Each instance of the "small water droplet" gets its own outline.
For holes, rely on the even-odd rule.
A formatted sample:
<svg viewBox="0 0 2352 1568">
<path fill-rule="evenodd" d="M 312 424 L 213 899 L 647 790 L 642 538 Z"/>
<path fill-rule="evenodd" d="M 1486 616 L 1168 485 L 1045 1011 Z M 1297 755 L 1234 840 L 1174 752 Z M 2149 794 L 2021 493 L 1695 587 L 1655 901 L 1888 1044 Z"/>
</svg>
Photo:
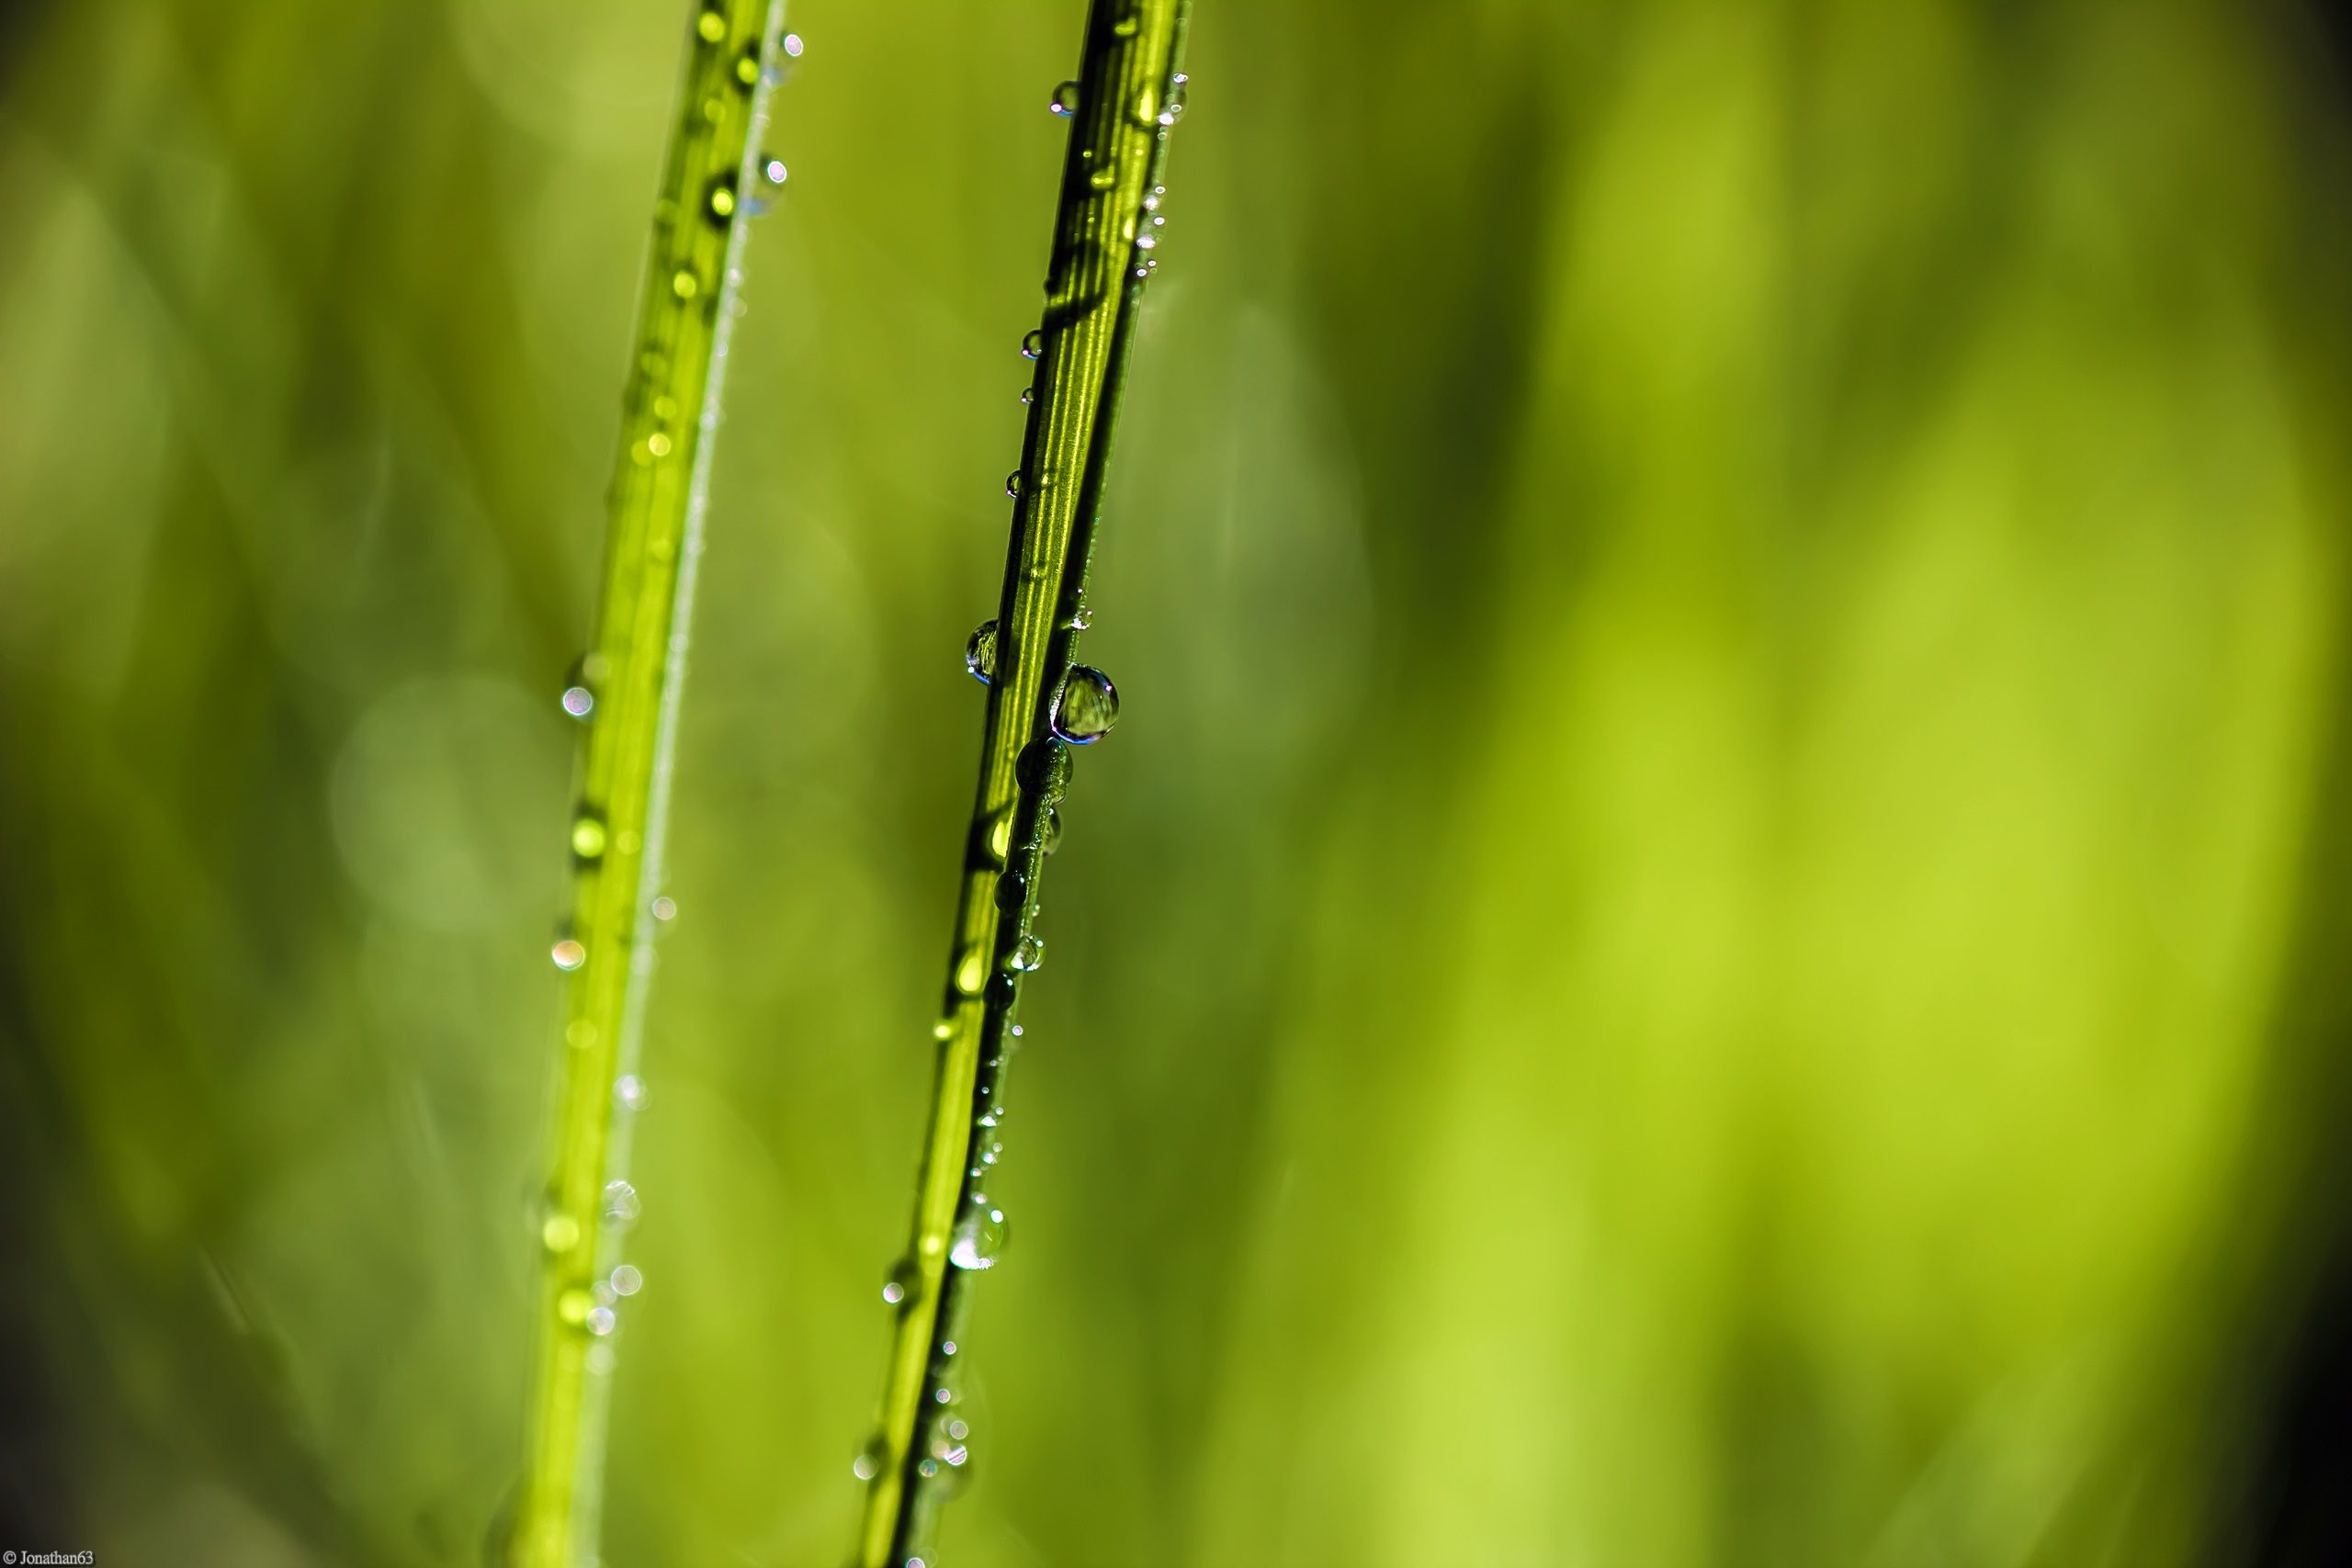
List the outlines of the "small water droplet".
<svg viewBox="0 0 2352 1568">
<path fill-rule="evenodd" d="M 697 18 L 696 28 L 698 37 L 706 42 L 716 43 L 725 37 L 727 26 L 724 15 L 719 10 L 705 9 Z"/>
<path fill-rule="evenodd" d="M 673 440 L 666 433 L 656 431 L 648 435 L 644 445 L 649 455 L 656 458 L 667 456 L 673 449 Z"/>
<path fill-rule="evenodd" d="M 1041 843 L 1044 853 L 1053 854 L 1058 847 L 1062 832 L 1062 822 L 1057 810 L 1049 807 L 1046 813 L 1041 835 Z M 1018 1034 L 1020 1030 L 1016 1027 L 1013 1033 Z"/>
<path fill-rule="evenodd" d="M 797 59 L 804 55 L 805 44 L 801 36 L 792 32 L 786 32 L 782 38 L 780 46 L 784 54 L 789 58 Z"/>
<path fill-rule="evenodd" d="M 853 1473 L 859 1481 L 871 1481 L 880 1473 L 888 1458 L 888 1447 L 883 1438 L 876 1433 L 859 1451 L 853 1459 L 852 1467 Z"/>
<path fill-rule="evenodd" d="M 541 1227 L 541 1241 L 548 1252 L 560 1255 L 570 1251 L 579 1241 L 580 1224 L 569 1214 L 558 1213 L 548 1215 Z"/>
<path fill-rule="evenodd" d="M 1115 725 L 1120 709 L 1116 689 L 1105 673 L 1091 666 L 1079 665 L 1071 669 L 1055 703 L 1052 723 L 1056 735 L 1074 744 L 1089 744 L 1102 738 Z"/>
<path fill-rule="evenodd" d="M 602 1216 L 607 1225 L 616 1230 L 626 1230 L 638 1220 L 641 1213 L 641 1200 L 633 1186 L 626 1180 L 616 1179 L 606 1184 L 603 1191 Z"/>
<path fill-rule="evenodd" d="M 565 972 L 576 971 L 585 963 L 586 952 L 583 944 L 570 936 L 557 940 L 551 946 L 550 955 L 556 966 Z"/>
<path fill-rule="evenodd" d="M 585 721 L 591 717 L 595 705 L 594 694 L 585 686 L 574 684 L 567 687 L 561 694 L 560 705 L 566 714 L 577 720 Z"/>
<path fill-rule="evenodd" d="M 581 859 L 592 861 L 602 857 L 606 847 L 607 836 L 605 823 L 594 813 L 584 813 L 575 819 L 571 837 L 571 846 L 574 854 Z"/>
<path fill-rule="evenodd" d="M 880 1292 L 886 1304 L 897 1306 L 913 1298 L 922 1282 L 921 1268 L 912 1257 L 899 1259 L 887 1277 Z"/>
<path fill-rule="evenodd" d="M 622 1264 L 613 1269 L 610 1276 L 610 1287 L 618 1297 L 634 1296 L 642 1287 L 643 1280 L 641 1271 L 633 1265 Z"/>
<path fill-rule="evenodd" d="M 624 1074 L 616 1081 L 614 1092 L 616 1103 L 619 1108 L 631 1112 L 642 1111 L 647 1102 L 648 1095 L 643 1080 L 637 1074 Z"/>
<path fill-rule="evenodd" d="M 1010 958 L 1011 967 L 1025 973 L 1035 971 L 1041 966 L 1045 951 L 1045 942 L 1032 933 L 1023 933 L 1017 941 Z"/>
<path fill-rule="evenodd" d="M 1008 497 L 1017 498 L 1022 493 L 1022 473 L 1016 469 L 1008 475 L 1005 483 L 1005 492 Z"/>
<path fill-rule="evenodd" d="M 997 648 L 997 621 L 992 618 L 980 624 L 967 639 L 964 659 L 967 671 L 984 686 L 992 682 Z"/>
<path fill-rule="evenodd" d="M 1180 72 L 1172 77 L 1168 92 L 1158 116 L 1158 123 L 1163 127 L 1171 127 L 1182 118 L 1186 109 L 1188 77 Z"/>
<path fill-rule="evenodd" d="M 1033 388 L 1024 387 L 1021 391 L 1019 400 L 1024 406 L 1028 406 L 1034 403 L 1035 398 L 1035 391 Z"/>
<path fill-rule="evenodd" d="M 589 1332 L 599 1337 L 609 1336 L 616 1325 L 616 1314 L 611 1307 L 599 1305 L 592 1308 L 585 1315 L 584 1323 Z"/>
<path fill-rule="evenodd" d="M 1057 117 L 1068 118 L 1076 115 L 1080 104 L 1080 85 L 1075 81 L 1064 81 L 1055 88 L 1049 101 L 1049 111 Z"/>
<path fill-rule="evenodd" d="M 1017 870 L 1006 872 L 997 879 L 993 891 L 994 901 L 1000 911 L 1008 914 L 1016 914 L 1025 906 L 1029 883 L 1028 876 Z"/>
<path fill-rule="evenodd" d="M 1159 243 L 1159 236 L 1156 231 L 1147 227 L 1137 233 L 1134 243 L 1138 249 L 1148 251 L 1154 249 Z"/>
<path fill-rule="evenodd" d="M 1033 330 L 1024 335 L 1020 348 L 1023 357 L 1033 361 L 1039 358 L 1042 351 L 1043 336 L 1041 330 Z"/>
<path fill-rule="evenodd" d="M 1002 1153 L 1002 1145 L 1001 1142 L 991 1141 L 984 1146 L 980 1157 L 982 1166 L 993 1166 L 1001 1160 Z"/>
<path fill-rule="evenodd" d="M 649 912 L 657 920 L 666 922 L 674 919 L 677 913 L 677 906 L 674 900 L 667 895 L 656 896 L 649 904 Z"/>
<path fill-rule="evenodd" d="M 1142 200 L 1142 209 L 1148 213 L 1158 213 L 1165 196 L 1165 186 L 1154 185 Z"/>
<path fill-rule="evenodd" d="M 773 154 L 763 155 L 760 167 L 760 175 L 766 184 L 772 186 L 782 186 L 786 183 L 788 176 L 787 167 L 780 158 Z"/>
<path fill-rule="evenodd" d="M 1005 1214 L 984 1197 L 975 1194 L 967 1205 L 951 1235 L 949 1260 L 956 1267 L 971 1272 L 993 1268 L 1006 1243 L 1008 1227 Z"/>
</svg>

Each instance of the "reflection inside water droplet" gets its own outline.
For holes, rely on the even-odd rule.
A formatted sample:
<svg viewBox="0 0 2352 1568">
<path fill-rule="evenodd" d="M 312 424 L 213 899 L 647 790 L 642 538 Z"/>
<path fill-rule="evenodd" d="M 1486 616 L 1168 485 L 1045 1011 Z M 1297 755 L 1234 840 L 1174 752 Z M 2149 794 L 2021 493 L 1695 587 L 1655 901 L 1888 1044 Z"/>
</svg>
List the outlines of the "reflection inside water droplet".
<svg viewBox="0 0 2352 1568">
<path fill-rule="evenodd" d="M 1089 744 L 1100 739 L 1116 724 L 1120 703 L 1114 685 L 1103 672 L 1089 665 L 1072 667 L 1055 703 L 1052 723 L 1056 735 L 1074 744 Z"/>
<path fill-rule="evenodd" d="M 1045 950 L 1045 942 L 1032 933 L 1023 933 L 1018 940 L 1011 955 L 1010 962 L 1012 967 L 1022 972 L 1034 972 L 1041 966 Z"/>
</svg>

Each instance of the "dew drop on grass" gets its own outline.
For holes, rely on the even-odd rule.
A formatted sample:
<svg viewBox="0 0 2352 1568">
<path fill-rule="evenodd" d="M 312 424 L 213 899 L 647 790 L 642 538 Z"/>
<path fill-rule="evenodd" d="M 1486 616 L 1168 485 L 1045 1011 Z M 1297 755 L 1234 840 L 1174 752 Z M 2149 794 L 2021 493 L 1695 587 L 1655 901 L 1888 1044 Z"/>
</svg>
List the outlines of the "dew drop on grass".
<svg viewBox="0 0 2352 1568">
<path fill-rule="evenodd" d="M 801 37 L 796 33 L 786 32 L 780 41 L 781 50 L 786 56 L 796 60 L 803 56 L 805 44 Z"/>
<path fill-rule="evenodd" d="M 1172 77 L 1168 93 L 1158 116 L 1158 123 L 1163 127 L 1170 127 L 1179 122 L 1184 115 L 1186 107 L 1188 77 L 1180 72 Z"/>
<path fill-rule="evenodd" d="M 626 1230 L 637 1221 L 641 1213 L 641 1199 L 628 1181 L 617 1179 L 607 1183 L 604 1190 L 601 1213 L 605 1224 L 615 1230 Z"/>
<path fill-rule="evenodd" d="M 586 722 L 592 716 L 595 704 L 594 694 L 587 686 L 575 683 L 566 687 L 560 696 L 560 705 L 564 712 L 576 720 Z"/>
<path fill-rule="evenodd" d="M 575 819 L 571 837 L 571 846 L 575 856 L 586 862 L 600 859 L 606 848 L 607 835 L 604 822 L 593 813 L 584 813 Z"/>
<path fill-rule="evenodd" d="M 1067 118 L 1076 115 L 1080 103 L 1080 86 L 1077 81 L 1064 81 L 1056 87 L 1049 101 L 1049 111 L 1057 117 Z"/>
<path fill-rule="evenodd" d="M 614 1091 L 615 1103 L 622 1110 L 631 1112 L 641 1111 L 647 1101 L 647 1091 L 641 1077 L 635 1074 L 625 1074 L 616 1080 Z"/>
<path fill-rule="evenodd" d="M 1033 933 L 1023 933 L 1017 941 L 1010 959 L 1012 967 L 1022 972 L 1034 972 L 1042 965 L 1046 943 Z"/>
<path fill-rule="evenodd" d="M 1028 406 L 1034 403 L 1035 398 L 1035 391 L 1033 388 L 1024 387 L 1021 391 L 1019 400 L 1024 406 Z"/>
<path fill-rule="evenodd" d="M 1022 473 L 1016 469 L 1008 475 L 1005 483 L 1005 492 L 1008 497 L 1016 498 L 1022 493 Z"/>
<path fill-rule="evenodd" d="M 1102 738 L 1116 724 L 1120 703 L 1114 684 L 1104 673 L 1091 666 L 1072 667 L 1055 703 L 1052 723 L 1056 734 L 1071 744 L 1087 745 Z"/>
<path fill-rule="evenodd" d="M 1045 853 L 1051 854 L 1057 851 L 1062 832 L 1062 822 L 1057 810 L 1049 807 L 1046 815 L 1041 838 L 1041 846 Z"/>
<path fill-rule="evenodd" d="M 882 1286 L 881 1294 L 886 1304 L 898 1306 L 911 1299 L 921 1280 L 920 1269 L 913 1258 L 902 1258 L 893 1268 Z"/>
<path fill-rule="evenodd" d="M 550 949 L 550 957 L 559 969 L 567 972 L 577 971 L 585 961 L 586 952 L 584 945 L 574 938 L 564 937 L 555 941 Z"/>
<path fill-rule="evenodd" d="M 634 1296 L 642 1287 L 643 1278 L 640 1270 L 633 1265 L 622 1264 L 613 1269 L 609 1278 L 610 1286 L 616 1295 L 621 1297 Z"/>
<path fill-rule="evenodd" d="M 870 1481 L 879 1474 L 888 1458 L 888 1446 L 878 1433 L 868 1441 L 853 1459 L 851 1469 L 855 1478 L 861 1481 Z"/>
<path fill-rule="evenodd" d="M 599 1305 L 592 1308 L 585 1315 L 584 1324 L 589 1332 L 601 1337 L 611 1334 L 616 1326 L 616 1314 L 611 1307 Z"/>
<path fill-rule="evenodd" d="M 951 1234 L 949 1260 L 955 1267 L 971 1272 L 993 1268 L 1006 1243 L 1008 1228 L 1005 1214 L 984 1197 L 974 1194 Z"/>
<path fill-rule="evenodd" d="M 1034 361 L 1039 358 L 1042 351 L 1043 337 L 1041 330 L 1033 330 L 1023 336 L 1021 346 L 1021 353 L 1024 358 Z"/>
<path fill-rule="evenodd" d="M 779 187 L 785 185 L 788 177 L 788 168 L 780 158 L 773 154 L 763 154 L 760 164 L 760 175 L 768 186 Z"/>
<path fill-rule="evenodd" d="M 666 922 L 674 919 L 677 913 L 677 905 L 673 897 L 663 895 L 655 897 L 649 904 L 649 911 L 656 920 Z"/>
<path fill-rule="evenodd" d="M 723 225 L 735 213 L 737 197 L 732 180 L 721 179 L 713 181 L 707 191 L 706 208 L 712 219 Z"/>
</svg>

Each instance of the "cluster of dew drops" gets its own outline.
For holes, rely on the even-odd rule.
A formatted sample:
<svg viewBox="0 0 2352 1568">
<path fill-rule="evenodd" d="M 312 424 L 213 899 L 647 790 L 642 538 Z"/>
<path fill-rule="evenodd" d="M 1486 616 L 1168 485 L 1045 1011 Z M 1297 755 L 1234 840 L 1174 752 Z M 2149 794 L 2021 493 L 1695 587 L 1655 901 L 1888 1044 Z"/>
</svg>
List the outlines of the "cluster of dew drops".
<svg viewBox="0 0 2352 1568">
<path fill-rule="evenodd" d="M 1090 665 L 1076 665 L 1067 673 L 1053 705 L 1050 723 L 1054 737 L 1070 745 L 1091 745 L 1110 732 L 1119 717 L 1119 696 L 1108 674 Z M 949 1235 L 948 1262 L 967 1273 L 991 1269 L 1002 1252 L 1010 1230 L 1005 1213 L 974 1185 Z M 954 1390 L 943 1383 L 933 1387 L 934 1412 L 914 1468 L 918 1477 L 934 1484 L 953 1483 L 970 1459 L 968 1422 L 956 1410 Z M 1136 279 L 1149 277 L 1166 220 L 1162 209 L 1165 188 L 1155 185 L 1146 195 L 1135 238 Z M 992 617 L 978 626 L 964 644 L 964 668 L 981 685 L 993 685 L 999 649 L 999 622 Z M 908 1304 L 921 1286 L 921 1270 L 910 1257 L 898 1262 L 880 1289 L 883 1302 L 895 1309 Z M 889 1460 L 888 1441 L 878 1433 L 853 1458 L 852 1474 L 862 1482 L 872 1482 Z M 1172 127 L 1184 114 L 1186 77 L 1179 73 L 1153 118 L 1159 128 Z M 1034 934 L 1023 933 L 1010 958 L 1012 968 L 1027 973 L 1042 965 L 1045 943 Z M 965 955 L 955 978 L 959 993 L 976 994 L 984 979 L 984 960 L 977 952 Z M 1049 111 L 1058 118 L 1075 116 L 1081 101 L 1079 83 L 1060 83 L 1049 99 Z M 1001 1157 L 1003 1144 L 990 1135 L 981 1144 L 968 1178 L 977 1185 Z M 1001 860 L 1009 849 L 1010 810 L 995 821 L 989 847 Z M 1034 365 L 1044 357 L 1045 335 L 1034 329 L 1021 341 L 1020 355 Z M 1062 623 L 1070 630 L 1085 630 L 1091 622 L 1082 598 Z M 1044 847 L 1050 853 L 1059 837 L 1059 814 L 1047 809 Z M 992 1135 L 1003 1112 L 994 1107 L 978 1117 L 978 1128 Z M 1018 502 L 1024 487 L 1019 469 L 1006 477 L 1005 494 Z M 950 1338 L 938 1345 L 941 1356 L 954 1359 L 959 1347 Z M 1023 406 L 1035 402 L 1035 380 L 1019 394 Z M 949 1038 L 953 1026 L 944 1021 L 933 1031 L 936 1039 Z M 925 1568 L 922 1557 L 910 1557 L 903 1568 Z M 1022 1037 L 1023 1026 L 1012 1024 L 1008 1045 Z"/>
<path fill-rule="evenodd" d="M 560 1297 L 556 1308 L 563 1324 L 592 1337 L 586 1365 L 599 1374 L 611 1371 L 615 1356 L 609 1340 L 619 1326 L 619 1304 L 643 1289 L 644 1274 L 634 1265 L 620 1261 L 587 1287 L 568 1289 Z M 584 726 L 595 722 L 598 690 L 609 671 L 606 656 L 591 652 L 573 664 L 558 703 L 564 715 Z M 600 1226 L 617 1236 L 634 1225 L 642 1212 L 642 1199 L 629 1180 L 607 1180 L 599 1198 Z M 575 860 L 584 867 L 602 861 L 609 837 L 604 818 L 585 807 L 574 818 L 568 840 Z M 550 1256 L 567 1255 L 584 1242 L 578 1222 L 560 1208 L 550 1196 L 542 1208 L 539 1242 Z M 788 171 L 780 157 L 763 152 L 754 163 L 759 188 L 741 202 L 744 215 L 758 218 L 769 209 L 768 194 L 785 184 Z M 611 1090 L 615 1110 L 632 1115 L 643 1110 L 649 1099 L 645 1082 L 634 1070 L 617 1076 Z M 548 951 L 554 966 L 567 974 L 580 970 L 589 958 L 585 944 L 567 930 L 560 931 Z M 724 224 L 738 212 L 738 195 L 732 180 L 715 181 L 705 198 L 711 220 Z M 782 78 L 782 66 L 763 64 L 753 50 L 737 63 L 737 75 L 747 87 L 763 79 L 771 86 Z M 671 895 L 656 894 L 645 906 L 651 919 L 665 924 L 675 918 L 678 907 Z M 696 24 L 699 36 L 712 43 L 724 36 L 725 17 L 715 10 L 706 10 Z M 797 33 L 784 33 L 776 44 L 784 61 L 797 61 L 806 43 Z M 566 1032 L 570 1044 L 586 1045 L 593 1024 L 577 1020 Z M 700 287 L 691 272 L 681 272 L 673 289 L 684 299 Z M 647 442 L 649 457 L 667 456 L 671 442 L 659 433 Z"/>
</svg>

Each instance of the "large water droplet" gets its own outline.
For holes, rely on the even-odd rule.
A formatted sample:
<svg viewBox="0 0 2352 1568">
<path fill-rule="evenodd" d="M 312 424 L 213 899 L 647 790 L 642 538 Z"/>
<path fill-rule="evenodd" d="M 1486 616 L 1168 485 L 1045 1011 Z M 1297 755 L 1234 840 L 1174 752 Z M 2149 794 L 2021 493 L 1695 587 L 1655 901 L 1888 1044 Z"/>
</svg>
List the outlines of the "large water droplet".
<svg viewBox="0 0 2352 1568">
<path fill-rule="evenodd" d="M 637 1221 L 641 1213 L 641 1199 L 628 1181 L 617 1179 L 607 1183 L 603 1191 L 602 1216 L 607 1225 L 616 1230 L 626 1230 Z"/>
<path fill-rule="evenodd" d="M 1056 116 L 1067 118 L 1075 115 L 1080 104 L 1080 85 L 1075 81 L 1064 81 L 1055 87 L 1049 102 L 1049 111 Z"/>
<path fill-rule="evenodd" d="M 968 637 L 965 652 L 965 663 L 968 673 L 984 685 L 992 682 L 997 648 L 997 621 L 992 618 L 980 624 Z"/>
<path fill-rule="evenodd" d="M 1008 1227 L 1005 1214 L 984 1197 L 975 1194 L 967 1205 L 951 1235 L 949 1261 L 958 1269 L 973 1271 L 992 1268 L 1006 1244 Z"/>
<path fill-rule="evenodd" d="M 1115 725 L 1120 709 L 1115 687 L 1104 672 L 1089 665 L 1072 667 L 1055 703 L 1052 723 L 1056 735 L 1074 744 L 1089 744 L 1100 739 Z"/>
<path fill-rule="evenodd" d="M 1174 126 L 1183 116 L 1186 109 L 1188 77 L 1181 72 L 1172 77 L 1170 87 L 1158 116 L 1158 123 L 1164 127 Z"/>
<path fill-rule="evenodd" d="M 1011 967 L 1023 972 L 1033 972 L 1041 967 L 1045 951 L 1045 942 L 1032 933 L 1023 933 L 1017 941 L 1010 958 Z"/>
<path fill-rule="evenodd" d="M 1043 335 L 1041 330 L 1033 330 L 1024 335 L 1020 348 L 1023 357 L 1033 361 L 1039 358 L 1042 351 Z"/>
</svg>

